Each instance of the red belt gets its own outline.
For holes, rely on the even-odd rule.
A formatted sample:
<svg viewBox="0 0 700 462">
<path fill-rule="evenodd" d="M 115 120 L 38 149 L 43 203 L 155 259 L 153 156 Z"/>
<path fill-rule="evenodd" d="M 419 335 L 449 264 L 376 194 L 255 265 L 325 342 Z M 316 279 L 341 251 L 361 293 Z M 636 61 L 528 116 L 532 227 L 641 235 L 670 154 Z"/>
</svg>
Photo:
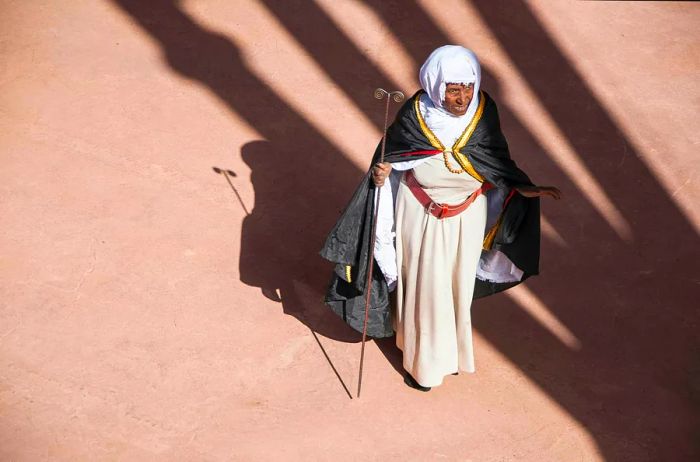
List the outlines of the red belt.
<svg viewBox="0 0 700 462">
<path fill-rule="evenodd" d="M 434 202 L 424 190 L 415 177 L 412 170 L 408 170 L 405 175 L 405 182 L 421 205 L 425 208 L 427 212 L 440 219 L 456 216 L 468 208 L 476 199 L 480 195 L 495 187 L 491 184 L 485 182 L 464 201 L 458 205 L 439 204 Z"/>
</svg>

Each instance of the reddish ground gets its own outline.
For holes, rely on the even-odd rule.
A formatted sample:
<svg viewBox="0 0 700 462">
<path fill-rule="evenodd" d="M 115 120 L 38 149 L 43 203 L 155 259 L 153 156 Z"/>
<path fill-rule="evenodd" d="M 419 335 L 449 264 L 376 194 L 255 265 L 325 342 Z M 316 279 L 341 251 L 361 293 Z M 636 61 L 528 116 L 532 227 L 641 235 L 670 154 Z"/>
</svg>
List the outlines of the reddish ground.
<svg viewBox="0 0 700 462">
<path fill-rule="evenodd" d="M 700 86 L 700 5 L 689 2 L 446 1 L 120 0 L 1 0 L 0 19 L 0 461 L 68 460 L 199 461 L 257 460 L 664 461 L 699 460 L 700 349 L 697 345 L 700 223 L 698 169 Z M 368 344 L 362 397 L 354 400 L 359 352 L 358 336 L 319 303 L 330 269 L 316 253 L 363 172 L 380 133 L 382 107 L 371 97 L 375 87 L 416 91 L 416 70 L 431 50 L 448 42 L 473 48 L 484 63 L 484 88 L 496 98 L 514 157 L 538 183 L 559 185 L 567 200 L 543 204 L 542 274 L 520 289 L 474 303 L 477 373 L 452 377 L 426 395 L 402 383 L 400 355 L 391 340 Z"/>
</svg>

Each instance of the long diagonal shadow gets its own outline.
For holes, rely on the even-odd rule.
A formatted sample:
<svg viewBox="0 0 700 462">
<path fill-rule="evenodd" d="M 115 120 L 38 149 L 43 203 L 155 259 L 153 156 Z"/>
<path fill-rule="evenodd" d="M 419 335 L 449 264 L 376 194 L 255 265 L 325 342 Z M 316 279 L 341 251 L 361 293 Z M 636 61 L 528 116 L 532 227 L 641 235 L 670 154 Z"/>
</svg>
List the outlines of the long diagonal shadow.
<svg viewBox="0 0 700 462">
<path fill-rule="evenodd" d="M 551 211 L 551 221 L 566 239 L 567 249 L 545 240 L 543 254 L 559 254 L 559 259 L 549 262 L 549 275 L 528 283 L 532 290 L 583 342 L 582 352 L 571 351 L 503 295 L 475 303 L 474 324 L 486 338 L 593 434 L 604 457 L 610 460 L 676 460 L 689 453 L 685 434 L 691 417 L 681 392 L 687 378 L 677 371 L 687 370 L 688 348 L 697 320 L 697 313 L 684 313 L 698 247 L 693 229 L 576 72 L 525 5 L 510 1 L 507 6 L 478 0 L 480 12 L 578 154 L 603 185 L 634 230 L 633 243 L 622 242 L 594 210 L 585 191 L 567 186 L 568 203 L 576 216 Z M 160 43 L 171 66 L 179 73 L 202 83 L 269 140 L 250 143 L 242 149 L 243 159 L 250 165 L 256 194 L 255 210 L 244 222 L 241 261 L 242 281 L 252 285 L 280 290 L 285 311 L 335 339 L 356 340 L 347 330 L 298 288 L 324 286 L 327 267 L 310 259 L 361 175 L 339 151 L 247 69 L 236 48 L 226 37 L 205 30 L 191 21 L 172 1 L 159 0 L 142 7 L 136 0 L 114 0 Z M 307 17 L 319 24 L 318 29 L 289 12 L 280 1 L 264 0 L 286 27 L 314 56 L 331 78 L 358 102 L 365 82 L 388 78 L 364 60 L 361 52 L 313 5 Z M 392 2 L 366 0 L 419 64 L 436 47 L 450 41 L 415 1 Z M 501 105 L 502 122 L 515 153 L 545 151 L 513 113 Z M 533 177 L 564 186 L 568 178 L 548 157 L 529 157 L 525 163 Z M 334 189 L 299 188 L 296 178 L 324 178 Z M 485 87 L 498 99 L 497 80 L 485 69 Z M 279 228 L 295 240 L 282 246 L 276 238 Z M 369 119 L 378 122 L 373 107 L 358 103 Z M 674 241 L 657 239 L 659 222 Z M 383 343 L 382 350 L 396 364 L 396 351 Z M 348 63 L 368 76 L 359 79 L 345 68 Z M 322 43 L 333 43 L 342 53 L 325 52 Z M 672 251 L 682 246 L 690 250 L 683 256 Z M 662 274 L 654 270 L 661 265 L 673 270 Z M 627 156 L 612 162 L 621 149 Z M 569 279 L 555 278 L 558 274 L 571 275 Z M 638 404 L 648 397 L 646 408 Z"/>
<path fill-rule="evenodd" d="M 475 303 L 474 326 L 497 348 L 591 432 L 606 460 L 684 460 L 698 449 L 689 443 L 695 420 L 689 396 L 697 392 L 698 377 L 688 377 L 684 371 L 699 369 L 692 364 L 698 313 L 689 306 L 690 300 L 697 300 L 697 290 L 692 281 L 697 281 L 698 239 L 692 227 L 629 142 L 524 2 L 473 0 L 474 5 L 585 165 L 605 188 L 614 205 L 633 228 L 633 242 L 623 242 L 591 206 L 587 193 L 567 185 L 567 176 L 547 157 L 527 158 L 527 170 L 535 177 L 566 187 L 568 215 L 553 207 L 549 219 L 566 239 L 566 249 L 545 239 L 542 255 L 558 255 L 556 260 L 545 259 L 544 276 L 533 280 L 527 285 L 582 342 L 583 350 L 575 353 L 561 344 L 524 312 L 501 295 Z M 418 62 L 437 46 L 450 42 L 444 33 L 414 1 L 390 2 L 367 0 Z M 502 124 L 519 163 L 518 153 L 544 151 L 512 113 L 501 105 Z M 486 89 L 496 82 L 485 70 Z"/>
<path fill-rule="evenodd" d="M 303 0 L 260 0 L 279 21 L 281 25 L 309 52 L 310 57 L 316 61 L 325 72 L 338 86 L 340 90 L 345 92 L 358 108 L 380 129 L 383 125 L 383 113 L 373 98 L 367 98 L 375 87 L 398 88 L 397 82 L 377 68 L 333 22 L 329 16 L 314 2 Z"/>
<path fill-rule="evenodd" d="M 330 269 L 320 258 L 307 258 L 317 253 L 324 238 L 362 174 L 337 148 L 254 74 L 244 62 L 236 45 L 223 35 L 204 29 L 183 12 L 176 0 L 159 0 L 147 2 L 136 0 L 113 0 L 158 42 L 170 67 L 179 74 L 200 83 L 267 139 L 246 144 L 241 151 L 242 158 L 251 168 L 251 177 L 255 192 L 255 207 L 244 219 L 240 260 L 241 279 L 244 283 L 262 288 L 263 294 L 279 293 L 285 313 L 293 316 L 310 328 L 324 355 L 347 393 L 347 388 L 317 337 L 316 333 L 341 341 L 356 342 L 360 336 L 348 330 L 342 321 L 323 307 L 319 300 L 321 288 L 325 286 Z M 308 180 L 320 178 L 335 187 L 329 190 L 316 187 Z"/>
</svg>

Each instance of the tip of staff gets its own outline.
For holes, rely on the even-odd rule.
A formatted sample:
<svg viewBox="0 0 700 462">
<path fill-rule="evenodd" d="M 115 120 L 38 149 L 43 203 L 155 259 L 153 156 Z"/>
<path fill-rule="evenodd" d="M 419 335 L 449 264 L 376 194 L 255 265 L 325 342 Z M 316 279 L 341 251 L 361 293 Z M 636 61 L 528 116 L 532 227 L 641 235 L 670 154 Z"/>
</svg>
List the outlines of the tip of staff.
<svg viewBox="0 0 700 462">
<path fill-rule="evenodd" d="M 236 173 L 231 170 L 223 169 L 216 167 L 212 167 L 212 169 L 215 173 L 220 174 L 225 173 L 231 176 L 235 177 L 237 176 Z"/>
</svg>

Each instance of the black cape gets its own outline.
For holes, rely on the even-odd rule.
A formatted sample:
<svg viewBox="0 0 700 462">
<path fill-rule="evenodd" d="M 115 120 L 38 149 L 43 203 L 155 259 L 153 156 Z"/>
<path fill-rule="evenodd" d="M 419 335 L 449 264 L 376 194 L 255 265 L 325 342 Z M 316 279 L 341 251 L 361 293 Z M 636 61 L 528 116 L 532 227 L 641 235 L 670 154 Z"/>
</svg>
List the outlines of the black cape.
<svg viewBox="0 0 700 462">
<path fill-rule="evenodd" d="M 336 264 L 325 299 L 326 304 L 355 330 L 362 332 L 364 323 L 366 283 L 372 218 L 374 213 L 374 198 L 377 190 L 371 179 L 370 167 L 335 226 L 327 237 L 321 256 Z M 474 131 L 461 151 L 478 174 L 501 191 L 505 198 L 515 187 L 533 185 L 526 174 L 519 169 L 511 158 L 506 140 L 501 131 L 496 103 L 485 92 L 481 92 L 483 110 Z M 527 198 L 519 194 L 511 194 L 501 213 L 490 248 L 503 252 L 524 274 L 521 281 L 539 272 L 539 250 L 540 240 L 539 217 L 539 199 Z M 442 153 L 434 140 L 432 145 L 429 138 L 431 134 L 418 114 L 417 100 L 423 92 L 419 91 L 400 108 L 395 120 L 387 130 L 384 161 L 389 163 L 408 161 Z M 379 338 L 393 336 L 393 331 L 390 312 L 388 287 L 377 264 L 373 261 L 374 266 L 367 334 L 372 337 Z M 474 298 L 478 298 L 504 290 L 520 283 L 492 283 L 476 278 Z M 378 162 L 381 150 L 381 141 L 375 152 L 372 165 Z"/>
</svg>

